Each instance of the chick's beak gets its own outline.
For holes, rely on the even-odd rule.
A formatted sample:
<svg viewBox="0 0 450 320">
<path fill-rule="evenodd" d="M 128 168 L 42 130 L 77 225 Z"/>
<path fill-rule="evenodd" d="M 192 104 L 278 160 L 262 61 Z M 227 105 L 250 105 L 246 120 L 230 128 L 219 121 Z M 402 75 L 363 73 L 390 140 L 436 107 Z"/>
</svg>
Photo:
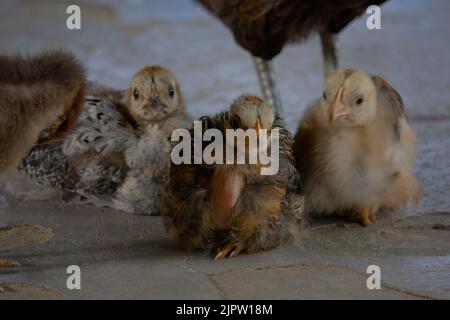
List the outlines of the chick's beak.
<svg viewBox="0 0 450 320">
<path fill-rule="evenodd" d="M 338 119 L 339 118 L 346 116 L 350 114 L 350 110 L 348 108 L 344 103 L 342 100 L 344 89 L 343 87 L 340 87 L 336 96 L 331 105 L 330 110 L 330 122 L 332 122 Z"/>
<path fill-rule="evenodd" d="M 257 134 L 258 135 L 261 128 L 261 125 L 259 117 L 258 117 L 255 125 L 255 129 Z"/>
<path fill-rule="evenodd" d="M 148 102 L 148 106 L 152 109 L 156 109 L 160 107 L 161 104 L 161 100 L 159 96 L 157 95 L 152 95 L 149 100 Z"/>
</svg>

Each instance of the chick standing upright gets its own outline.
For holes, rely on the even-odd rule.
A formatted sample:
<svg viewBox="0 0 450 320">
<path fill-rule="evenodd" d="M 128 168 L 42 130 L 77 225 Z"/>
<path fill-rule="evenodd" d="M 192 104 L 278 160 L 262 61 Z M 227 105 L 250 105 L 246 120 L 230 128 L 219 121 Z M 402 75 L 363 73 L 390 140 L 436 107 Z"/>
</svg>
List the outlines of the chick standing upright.
<svg viewBox="0 0 450 320">
<path fill-rule="evenodd" d="M 159 214 L 159 199 L 160 191 L 170 167 L 170 148 L 169 139 L 172 129 L 190 127 L 192 123 L 185 109 L 184 102 L 178 82 L 168 69 L 157 66 L 143 68 L 133 76 L 127 93 L 121 96 L 120 91 L 97 87 L 89 89 L 89 93 L 95 93 L 100 98 L 91 96 L 86 99 L 85 111 L 81 115 L 76 127 L 64 140 L 51 144 L 34 147 L 18 169 L 42 184 L 62 189 L 66 200 L 112 207 L 132 213 L 145 214 Z M 114 98 L 112 102 L 106 98 Z"/>
<path fill-rule="evenodd" d="M 305 112 L 296 135 L 294 151 L 299 171 L 303 173 L 305 193 L 308 210 L 318 214 L 334 214 L 343 215 L 367 225 L 376 218 L 376 214 L 381 207 L 396 208 L 406 205 L 411 198 L 417 203 L 419 196 L 419 188 L 412 172 L 416 154 L 416 137 L 406 117 L 401 97 L 386 81 L 379 77 L 372 77 L 359 70 L 344 69 L 336 71 L 327 78 L 323 96 Z"/>
<path fill-rule="evenodd" d="M 293 238 L 298 234 L 304 199 L 296 193 L 295 186 L 298 177 L 292 152 L 293 138 L 285 127 L 283 122 L 263 100 L 256 96 L 244 95 L 233 102 L 229 111 L 210 117 L 202 117 L 203 133 L 208 129 L 217 129 L 225 138 L 227 129 L 254 129 L 257 133 L 262 129 L 279 131 L 279 150 L 272 150 L 279 153 L 279 170 L 273 175 L 261 175 L 261 163 L 249 164 L 248 160 L 245 164 L 205 164 L 172 164 L 170 178 L 162 195 L 162 214 L 168 217 L 169 229 L 186 249 L 216 254 L 216 259 L 235 256 L 241 253 L 249 253 L 271 249 Z M 223 138 L 223 156 L 226 152 L 226 144 L 230 142 Z M 250 149 L 246 149 L 244 154 L 248 155 Z M 191 130 L 191 137 L 194 138 L 194 130 Z M 257 152 L 267 151 L 268 145 L 264 149 Z"/>
</svg>

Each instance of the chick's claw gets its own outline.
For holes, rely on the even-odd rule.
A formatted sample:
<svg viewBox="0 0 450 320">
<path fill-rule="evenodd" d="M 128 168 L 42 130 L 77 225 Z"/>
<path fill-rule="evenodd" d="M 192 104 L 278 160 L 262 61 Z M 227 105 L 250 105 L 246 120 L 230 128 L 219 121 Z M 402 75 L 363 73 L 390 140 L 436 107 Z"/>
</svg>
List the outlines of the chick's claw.
<svg viewBox="0 0 450 320">
<path fill-rule="evenodd" d="M 245 246 L 242 244 L 227 244 L 220 249 L 215 257 L 215 260 L 220 260 L 227 257 L 230 258 L 237 256 L 242 253 L 245 249 Z"/>
<path fill-rule="evenodd" d="M 375 217 L 372 213 L 372 211 L 368 208 L 361 208 L 363 209 L 356 210 L 352 212 L 351 213 L 349 217 L 351 221 L 355 221 L 360 223 L 363 226 L 368 226 L 370 223 L 375 221 Z"/>
</svg>

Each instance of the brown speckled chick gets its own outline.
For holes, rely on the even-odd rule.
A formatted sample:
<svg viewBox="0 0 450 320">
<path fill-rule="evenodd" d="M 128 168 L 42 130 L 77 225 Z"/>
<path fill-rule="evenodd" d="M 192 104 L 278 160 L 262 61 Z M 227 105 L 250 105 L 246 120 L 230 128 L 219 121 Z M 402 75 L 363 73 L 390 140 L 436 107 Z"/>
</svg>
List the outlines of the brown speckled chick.
<svg viewBox="0 0 450 320">
<path fill-rule="evenodd" d="M 170 134 L 174 128 L 189 128 L 193 124 L 186 111 L 181 90 L 177 80 L 169 70 L 160 66 L 143 67 L 132 77 L 127 94 L 114 89 L 97 86 L 88 90 L 92 96 L 87 97 L 85 110 L 81 115 L 76 127 L 63 141 L 43 146 L 35 146 L 18 169 L 42 184 L 58 188 L 64 190 L 64 199 L 73 202 L 90 203 L 101 206 L 106 206 L 132 213 L 155 215 L 159 214 L 159 204 L 160 192 L 170 168 Z"/>
<path fill-rule="evenodd" d="M 371 77 L 361 70 L 337 70 L 327 78 L 324 94 L 316 103 L 307 110 L 301 122 L 295 138 L 295 154 L 299 171 L 303 174 L 307 210 L 314 213 L 327 215 L 334 214 L 346 216 L 365 225 L 375 220 L 377 211 L 382 207 L 395 208 L 406 205 L 411 198 L 417 203 L 419 195 L 418 185 L 412 171 L 416 154 L 416 138 L 405 114 L 401 97 L 386 81 L 379 77 Z"/>
<path fill-rule="evenodd" d="M 284 123 L 263 100 L 256 96 L 244 95 L 234 101 L 229 111 L 210 117 L 202 117 L 203 129 L 217 129 L 225 136 L 225 129 L 255 129 L 257 133 L 262 129 L 272 130 L 278 129 L 280 134 L 279 147 L 279 171 L 273 175 L 261 175 L 261 163 L 251 164 L 172 164 L 170 178 L 162 195 L 162 213 L 169 218 L 167 222 L 170 230 L 187 250 L 198 250 L 205 253 L 214 253 L 217 259 L 236 256 L 242 253 L 250 253 L 274 248 L 296 236 L 299 231 L 299 224 L 303 208 L 303 198 L 296 193 L 295 187 L 298 177 L 292 152 L 293 138 L 285 127 Z M 194 133 L 191 129 L 191 136 L 194 137 Z M 226 153 L 226 146 L 222 152 Z M 247 155 L 250 149 L 246 149 Z M 224 137 L 224 147 L 226 142 Z"/>
</svg>

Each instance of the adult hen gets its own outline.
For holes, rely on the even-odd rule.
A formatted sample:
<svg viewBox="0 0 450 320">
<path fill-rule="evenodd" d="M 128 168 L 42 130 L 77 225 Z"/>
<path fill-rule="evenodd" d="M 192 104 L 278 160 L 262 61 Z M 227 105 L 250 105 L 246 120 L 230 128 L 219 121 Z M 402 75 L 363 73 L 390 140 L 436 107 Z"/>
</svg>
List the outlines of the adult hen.
<svg viewBox="0 0 450 320">
<path fill-rule="evenodd" d="M 280 114 L 282 110 L 282 104 L 276 87 L 276 83 L 271 60 L 280 53 L 284 46 L 289 43 L 302 41 L 319 32 L 322 45 L 325 75 L 335 70 L 338 64 L 337 54 L 335 44 L 335 35 L 342 31 L 352 20 L 363 14 L 370 5 L 380 5 L 387 0 L 294 0 L 196 0 L 217 17 L 231 30 L 237 43 L 253 56 L 263 94 L 268 102 L 274 106 Z"/>
</svg>

